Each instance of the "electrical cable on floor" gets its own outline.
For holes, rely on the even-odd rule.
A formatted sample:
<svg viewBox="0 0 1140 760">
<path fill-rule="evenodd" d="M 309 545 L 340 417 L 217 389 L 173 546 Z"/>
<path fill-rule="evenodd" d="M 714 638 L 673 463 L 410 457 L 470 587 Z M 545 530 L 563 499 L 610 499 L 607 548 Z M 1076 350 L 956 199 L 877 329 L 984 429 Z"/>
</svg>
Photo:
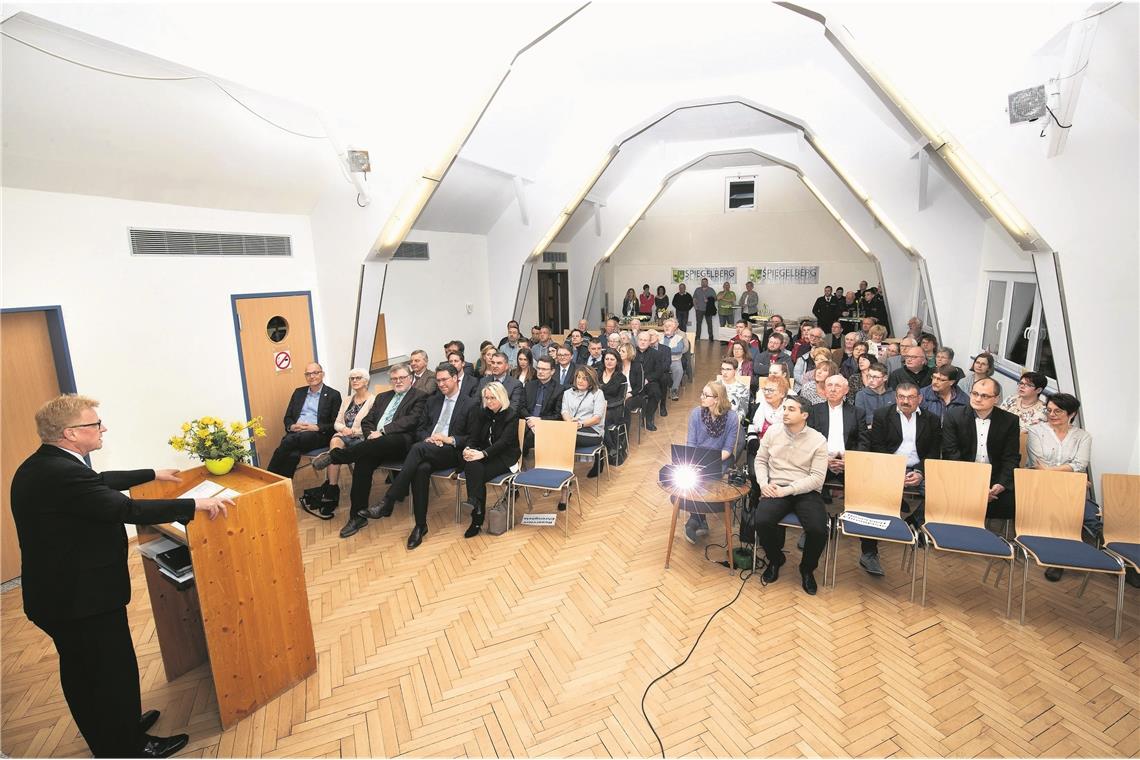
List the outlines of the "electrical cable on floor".
<svg viewBox="0 0 1140 760">
<path fill-rule="evenodd" d="M 651 688 L 658 682 L 685 665 L 691 657 L 703 636 L 717 615 L 734 604 L 740 597 L 747 582 L 754 573 L 756 569 L 747 569 L 740 572 L 741 584 L 733 599 L 715 611 L 706 622 L 685 658 L 679 663 L 655 678 L 647 685 L 641 700 L 641 710 L 644 718 L 658 742 L 662 759 L 666 757 L 663 743 L 646 711 L 645 702 Z M 760 565 L 764 564 L 761 559 Z"/>
</svg>

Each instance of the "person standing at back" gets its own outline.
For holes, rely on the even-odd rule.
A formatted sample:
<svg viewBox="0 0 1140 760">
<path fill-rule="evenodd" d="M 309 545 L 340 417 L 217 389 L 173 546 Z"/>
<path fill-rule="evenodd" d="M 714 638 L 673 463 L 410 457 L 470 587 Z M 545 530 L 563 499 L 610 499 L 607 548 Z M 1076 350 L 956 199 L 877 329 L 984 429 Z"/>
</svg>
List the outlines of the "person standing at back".
<svg viewBox="0 0 1140 760">
<path fill-rule="evenodd" d="M 737 296 L 731 289 L 731 282 L 724 282 L 722 291 L 717 294 L 717 308 L 720 321 L 720 326 L 725 327 L 733 325 L 733 317 Z"/>
<path fill-rule="evenodd" d="M 672 303 L 678 323 L 680 331 L 683 333 L 687 331 L 689 315 L 694 306 L 694 299 L 692 295 L 687 292 L 685 283 L 678 283 L 678 292 L 672 297 Z M 698 324 L 700 318 L 698 315 Z"/>
<path fill-rule="evenodd" d="M 696 338 L 700 341 L 702 322 L 706 325 L 709 341 L 716 341 L 713 329 L 712 317 L 716 314 L 716 291 L 710 287 L 707 278 L 702 278 L 700 286 L 693 293 L 696 324 Z"/>
<path fill-rule="evenodd" d="M 741 317 L 746 323 L 751 324 L 750 318 L 758 314 L 759 306 L 759 295 L 754 289 L 754 282 L 748 281 L 745 286 L 745 290 L 740 296 L 739 304 L 741 311 Z"/>
</svg>

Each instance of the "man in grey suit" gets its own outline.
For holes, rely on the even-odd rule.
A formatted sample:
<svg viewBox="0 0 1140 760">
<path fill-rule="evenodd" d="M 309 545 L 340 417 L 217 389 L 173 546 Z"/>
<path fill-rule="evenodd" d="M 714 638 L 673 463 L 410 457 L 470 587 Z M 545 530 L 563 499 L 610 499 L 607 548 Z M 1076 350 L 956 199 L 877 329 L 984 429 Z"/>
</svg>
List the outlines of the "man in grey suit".
<svg viewBox="0 0 1140 760">
<path fill-rule="evenodd" d="M 427 353 L 422 349 L 416 349 L 410 355 L 409 363 L 412 373 L 412 387 L 430 396 L 438 390 L 434 375 L 429 369 L 429 361 Z"/>
<path fill-rule="evenodd" d="M 511 408 L 515 409 L 521 416 L 525 410 L 525 390 L 521 382 L 509 374 L 509 360 L 506 354 L 502 352 L 497 352 L 490 357 L 488 364 L 488 372 L 480 379 L 476 396 L 481 399 L 483 390 L 490 382 L 498 382 L 502 384 L 508 395 Z"/>
</svg>

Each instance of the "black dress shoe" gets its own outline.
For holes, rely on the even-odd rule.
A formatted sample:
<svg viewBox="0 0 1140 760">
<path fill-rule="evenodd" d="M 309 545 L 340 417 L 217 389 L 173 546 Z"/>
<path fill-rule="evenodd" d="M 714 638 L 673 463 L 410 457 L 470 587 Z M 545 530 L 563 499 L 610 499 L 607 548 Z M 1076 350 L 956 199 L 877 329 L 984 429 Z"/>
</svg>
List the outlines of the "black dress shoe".
<svg viewBox="0 0 1140 760">
<path fill-rule="evenodd" d="M 189 738 L 188 734 L 178 734 L 168 737 L 161 737 L 144 735 L 144 743 L 141 756 L 147 758 L 165 758 L 173 755 L 182 749 L 188 744 Z"/>
<path fill-rule="evenodd" d="M 659 412 L 659 416 L 663 417 L 668 416 L 668 411 L 667 409 L 663 404 Z"/>
<path fill-rule="evenodd" d="M 140 716 L 139 723 L 139 729 L 140 733 L 144 733 L 152 727 L 157 721 L 160 715 L 160 711 L 151 709 L 146 711 Z"/>
<path fill-rule="evenodd" d="M 407 550 L 413 550 L 421 544 L 424 537 L 429 531 L 426 527 L 421 527 L 417 525 L 412 530 L 407 540 Z"/>
<path fill-rule="evenodd" d="M 368 519 L 358 514 L 352 514 L 339 533 L 340 538 L 347 538 L 354 535 L 367 525 Z"/>
<path fill-rule="evenodd" d="M 365 512 L 368 518 L 375 519 L 379 519 L 391 516 L 394 510 L 394 503 L 386 498 L 378 504 L 369 507 Z"/>
<path fill-rule="evenodd" d="M 780 567 L 787 560 L 781 555 L 778 561 L 769 560 L 769 563 L 762 575 L 762 579 L 763 583 L 768 584 L 772 583 L 778 580 Z"/>
<path fill-rule="evenodd" d="M 804 591 L 810 595 L 816 595 L 817 591 L 817 585 L 812 572 L 807 572 L 801 571 L 802 585 Z"/>
<path fill-rule="evenodd" d="M 1064 572 L 1062 568 L 1051 567 L 1046 569 L 1044 572 L 1045 579 L 1051 582 L 1058 582 L 1062 577 Z"/>
<path fill-rule="evenodd" d="M 463 535 L 467 539 L 475 537 L 481 532 L 481 527 L 484 521 L 485 515 L 485 510 L 481 508 L 472 511 L 472 520 L 470 525 Z"/>
<path fill-rule="evenodd" d="M 656 432 L 657 428 L 655 424 L 651 420 L 647 420 L 645 424 L 645 429 L 652 432 Z"/>
</svg>

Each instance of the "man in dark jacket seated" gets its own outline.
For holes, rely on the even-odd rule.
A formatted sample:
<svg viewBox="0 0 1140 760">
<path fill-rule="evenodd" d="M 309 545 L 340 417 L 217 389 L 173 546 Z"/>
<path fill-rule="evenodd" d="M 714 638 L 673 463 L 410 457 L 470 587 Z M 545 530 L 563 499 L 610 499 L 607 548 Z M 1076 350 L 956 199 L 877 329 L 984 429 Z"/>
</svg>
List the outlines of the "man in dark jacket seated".
<svg viewBox="0 0 1140 760">
<path fill-rule="evenodd" d="M 861 434 L 863 449 L 871 452 L 907 456 L 904 488 L 924 492 L 924 468 L 927 458 L 939 459 L 941 454 L 941 424 L 937 415 L 920 411 L 920 391 L 913 383 L 902 383 L 896 388 L 895 404 L 882 407 L 875 411 L 871 428 L 864 427 Z M 878 541 L 863 538 L 860 564 L 870 575 L 884 576 L 878 557 Z M 917 526 L 923 523 L 923 509 L 921 499 L 909 519 Z"/>
<path fill-rule="evenodd" d="M 354 463 L 351 489 L 349 518 L 342 532 L 342 537 L 348 537 L 356 532 L 367 523 L 366 513 L 374 472 L 383 463 L 403 460 L 413 442 L 411 437 L 419 423 L 428 396 L 414 387 L 410 367 L 403 363 L 390 368 L 389 377 L 394 389 L 378 394 L 367 416 L 360 423 L 365 440 L 354 447 L 332 449 L 314 458 L 313 468 L 321 471 L 330 464 Z M 322 502 L 316 513 L 307 505 L 303 505 L 306 510 L 323 519 L 331 519 L 337 505 Z"/>
<path fill-rule="evenodd" d="M 323 384 L 324 373 L 321 365 L 314 362 L 307 365 L 304 374 L 308 385 L 295 389 L 284 416 L 285 435 L 274 452 L 267 469 L 271 472 L 290 478 L 295 474 L 301 456 L 305 453 L 328 445 L 334 431 L 334 423 L 341 405 L 341 395 L 338 391 Z"/>
<path fill-rule="evenodd" d="M 1013 494 L 1014 479 L 1012 471 L 1020 465 L 1020 424 L 1016 415 L 995 407 L 1000 398 L 999 386 L 994 378 L 984 378 L 975 382 L 970 392 L 970 406 L 951 408 L 944 414 L 942 422 L 942 458 L 948 460 L 987 463 L 991 464 L 991 475 L 987 518 L 1005 520 L 1014 518 L 1015 505 Z"/>
<path fill-rule="evenodd" d="M 477 399 L 462 393 L 457 381 L 458 370 L 450 364 L 440 364 L 435 371 L 440 392 L 430 397 L 424 407 L 415 436 L 416 443 L 411 446 L 400 471 L 380 504 L 367 508 L 366 518 L 377 519 L 391 516 L 396 501 L 402 501 L 411 492 L 415 525 L 407 540 L 407 549 L 412 550 L 418 547 L 428 531 L 427 517 L 430 477 L 434 471 L 457 467 L 469 434 L 472 410 L 480 403 Z"/>
</svg>

